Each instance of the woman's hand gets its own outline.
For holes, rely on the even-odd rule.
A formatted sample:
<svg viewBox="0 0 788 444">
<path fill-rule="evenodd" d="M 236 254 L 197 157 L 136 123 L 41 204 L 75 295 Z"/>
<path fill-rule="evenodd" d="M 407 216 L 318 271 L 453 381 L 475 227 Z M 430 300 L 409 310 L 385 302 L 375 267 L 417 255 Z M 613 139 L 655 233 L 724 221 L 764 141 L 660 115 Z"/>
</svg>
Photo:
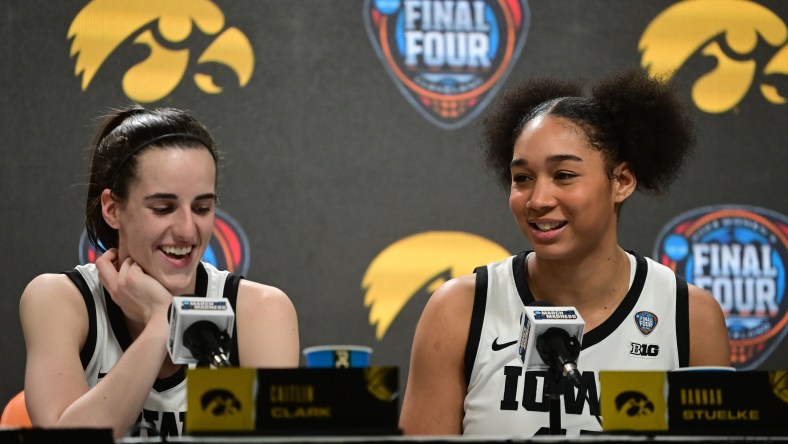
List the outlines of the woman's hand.
<svg viewBox="0 0 788 444">
<path fill-rule="evenodd" d="M 108 250 L 95 261 L 101 282 L 109 292 L 113 300 L 122 310 L 127 317 L 133 321 L 145 324 L 157 313 L 165 313 L 172 301 L 172 296 L 166 288 L 154 278 L 146 274 L 140 266 L 130 257 L 118 263 L 117 250 L 113 248 Z"/>
<path fill-rule="evenodd" d="M 27 408 L 34 426 L 49 428 L 112 428 L 115 438 L 123 437 L 139 415 L 167 356 L 166 343 L 169 329 L 166 320 L 166 309 L 147 322 L 144 328 L 106 375 L 94 386 L 89 386 L 80 357 L 84 347 L 93 347 L 87 339 L 90 324 L 88 308 L 83 298 L 94 295 L 83 295 L 64 273 L 37 276 L 26 288 L 20 300 L 20 315 L 26 346 L 25 395 Z M 113 252 L 100 258 L 103 267 L 114 267 L 111 259 L 115 257 Z M 134 307 L 141 307 L 133 297 Z"/>
</svg>

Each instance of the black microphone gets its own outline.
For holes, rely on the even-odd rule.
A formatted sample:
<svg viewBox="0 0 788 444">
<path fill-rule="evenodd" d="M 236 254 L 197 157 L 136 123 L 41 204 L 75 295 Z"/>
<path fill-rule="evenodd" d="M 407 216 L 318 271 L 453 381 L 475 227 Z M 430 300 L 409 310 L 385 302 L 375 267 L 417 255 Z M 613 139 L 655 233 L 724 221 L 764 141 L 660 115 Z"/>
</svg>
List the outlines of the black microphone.
<svg viewBox="0 0 788 444">
<path fill-rule="evenodd" d="M 527 368 L 536 369 L 552 369 L 570 380 L 574 385 L 579 387 L 581 383 L 581 374 L 577 367 L 578 360 L 585 323 L 575 307 L 558 307 L 548 302 L 538 301 L 525 307 L 521 319 L 521 334 L 518 351 L 521 361 Z M 538 353 L 533 353 L 534 347 Z"/>
<path fill-rule="evenodd" d="M 581 375 L 577 368 L 577 361 L 581 346 L 580 341 L 574 336 L 570 337 L 565 329 L 554 327 L 550 327 L 542 334 L 537 338 L 536 347 L 539 355 L 543 361 L 552 367 L 560 370 L 564 376 L 570 380 L 575 387 L 580 387 L 582 379 Z"/>
<path fill-rule="evenodd" d="M 217 325 L 210 321 L 205 320 L 201 320 L 192 324 L 184 331 L 183 338 L 183 344 L 190 352 L 200 366 L 224 367 L 231 366 L 228 355 L 231 342 L 231 336 L 225 331 L 221 331 Z"/>
<path fill-rule="evenodd" d="M 175 296 L 171 305 L 169 314 L 170 324 L 170 334 L 168 339 L 167 348 L 173 363 L 178 364 L 196 364 L 200 366 L 208 366 L 216 368 L 230 366 L 229 353 L 234 322 L 234 312 L 227 298 L 212 298 L 185 296 Z"/>
</svg>

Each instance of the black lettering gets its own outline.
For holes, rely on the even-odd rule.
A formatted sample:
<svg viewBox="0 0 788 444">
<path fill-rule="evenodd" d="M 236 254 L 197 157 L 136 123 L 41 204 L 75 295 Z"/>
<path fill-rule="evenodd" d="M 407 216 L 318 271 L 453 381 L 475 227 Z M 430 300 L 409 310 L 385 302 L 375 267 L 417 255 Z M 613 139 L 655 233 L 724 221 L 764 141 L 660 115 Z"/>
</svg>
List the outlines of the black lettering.
<svg viewBox="0 0 788 444">
<path fill-rule="evenodd" d="M 656 344 L 643 344 L 631 343 L 630 354 L 635 356 L 652 357 L 658 356 L 659 352 L 659 346 Z"/>
<path fill-rule="evenodd" d="M 143 409 L 142 414 L 142 419 L 139 426 L 139 431 L 140 433 L 144 430 L 146 433 L 140 436 L 157 437 L 158 433 L 156 425 L 159 421 L 159 412 Z"/>
<path fill-rule="evenodd" d="M 163 438 L 171 436 L 175 437 L 180 436 L 179 428 L 179 424 L 175 416 L 175 412 L 165 411 L 167 412 L 163 412 L 162 417 L 160 425 L 160 436 Z"/>
<path fill-rule="evenodd" d="M 590 371 L 588 372 L 583 372 L 581 384 L 576 390 L 574 386 L 566 381 L 564 383 L 564 401 L 566 413 L 571 414 L 582 414 L 583 410 L 584 404 L 588 402 L 590 414 L 596 416 L 600 415 L 600 408 L 596 385 L 595 376 L 594 372 Z"/>
<path fill-rule="evenodd" d="M 509 410 L 516 411 L 518 408 L 518 404 L 516 396 L 517 383 L 522 372 L 522 367 L 514 366 L 506 366 L 504 369 L 505 381 L 503 399 L 501 400 L 500 407 L 501 410 Z"/>
<path fill-rule="evenodd" d="M 143 409 L 136 422 L 128 436 L 137 437 L 177 437 L 181 435 L 183 425 L 185 417 L 185 412 L 162 412 L 151 410 Z"/>
<path fill-rule="evenodd" d="M 522 404 L 527 411 L 532 411 L 549 412 L 549 405 L 547 397 L 546 384 L 547 371 L 526 371 L 525 374 Z M 536 399 L 537 387 L 540 385 L 540 381 L 543 395 L 541 400 Z"/>
</svg>

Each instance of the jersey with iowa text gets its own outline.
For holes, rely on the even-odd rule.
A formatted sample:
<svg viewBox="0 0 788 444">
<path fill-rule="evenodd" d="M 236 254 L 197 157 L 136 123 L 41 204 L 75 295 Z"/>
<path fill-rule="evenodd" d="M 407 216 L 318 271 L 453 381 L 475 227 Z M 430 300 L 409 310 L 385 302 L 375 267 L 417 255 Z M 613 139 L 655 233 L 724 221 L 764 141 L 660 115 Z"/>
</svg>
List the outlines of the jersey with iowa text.
<svg viewBox="0 0 788 444">
<path fill-rule="evenodd" d="M 464 403 L 463 435 L 506 435 L 516 437 L 528 437 L 549 433 L 549 400 L 544 397 L 547 370 L 525 370 L 517 353 L 520 330 L 520 318 L 524 306 L 535 302 L 526 280 L 525 261 L 528 253 L 524 252 L 476 270 L 476 290 L 465 362 L 467 393 Z M 578 368 L 582 373 L 582 385 L 578 388 L 566 382 L 561 400 L 561 432 L 570 436 L 601 431 L 598 371 L 603 370 L 669 370 L 688 365 L 689 348 L 688 293 L 686 282 L 666 267 L 630 251 L 631 274 L 629 291 L 618 307 L 606 321 L 583 335 Z"/>
<path fill-rule="evenodd" d="M 131 343 L 131 339 L 124 321 L 123 313 L 100 283 L 97 267 L 93 264 L 76 266 L 74 270 L 65 273 L 81 292 L 86 305 L 89 317 L 89 327 L 88 336 L 80 354 L 88 385 L 92 388 L 108 373 Z M 146 400 L 134 427 L 129 431 L 129 436 L 182 436 L 186 398 L 185 368 L 183 367 L 169 378 L 157 379 Z M 219 271 L 209 263 L 200 263 L 197 269 L 197 279 L 195 295 L 211 298 L 228 298 L 234 309 L 239 277 L 226 271 Z M 233 343 L 231 350 L 231 361 L 237 365 L 237 344 L 235 331 L 232 333 Z"/>
</svg>

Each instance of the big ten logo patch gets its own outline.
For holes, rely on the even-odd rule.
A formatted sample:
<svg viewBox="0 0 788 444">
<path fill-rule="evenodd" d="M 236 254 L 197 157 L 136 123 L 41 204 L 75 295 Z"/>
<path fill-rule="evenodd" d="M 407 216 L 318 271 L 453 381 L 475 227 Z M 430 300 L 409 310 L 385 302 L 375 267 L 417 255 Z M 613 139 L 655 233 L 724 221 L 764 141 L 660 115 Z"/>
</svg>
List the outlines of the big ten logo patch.
<svg viewBox="0 0 788 444">
<path fill-rule="evenodd" d="M 517 60 L 524 45 L 530 22 L 530 12 L 527 0 L 365 0 L 364 16 L 369 37 L 380 59 L 402 94 L 427 120 L 444 129 L 453 129 L 463 126 L 479 114 L 493 97 Z"/>
<path fill-rule="evenodd" d="M 138 62 L 126 70 L 122 78 L 123 91 L 130 100 L 147 104 L 163 99 L 182 83 L 186 75 L 190 73 L 195 86 L 206 94 L 219 94 L 227 86 L 218 81 L 218 73 L 229 72 L 233 74 L 238 87 L 243 87 L 250 81 L 254 68 L 254 54 L 250 41 L 242 31 L 232 26 L 226 26 L 224 13 L 210 0 L 93 0 L 80 10 L 71 23 L 67 36 L 72 41 L 70 55 L 75 58 L 75 76 L 82 76 L 81 90 L 85 91 L 101 68 L 119 49 L 138 45 L 146 50 L 144 60 L 129 60 L 127 65 Z"/>
<path fill-rule="evenodd" d="M 365 292 L 364 305 L 369 308 L 369 323 L 376 328 L 376 339 L 382 339 L 396 317 L 407 303 L 415 296 L 420 294 L 429 295 L 448 280 L 462 275 L 469 274 L 478 266 L 503 259 L 510 255 L 503 247 L 480 236 L 463 232 L 435 231 L 411 235 L 388 246 L 376 256 L 367 269 L 362 280 L 362 288 Z"/>
<path fill-rule="evenodd" d="M 745 0 L 685 0 L 674 4 L 655 17 L 641 36 L 639 48 L 642 53 L 641 65 L 653 75 L 664 76 L 669 79 L 684 66 L 701 58 L 707 58 L 714 61 L 709 70 L 701 75 L 692 86 L 692 99 L 699 109 L 708 113 L 721 113 L 731 110 L 756 89 L 770 103 L 781 105 L 786 103 L 786 91 L 778 88 L 788 74 L 788 30 L 785 20 L 769 9 L 753 1 Z"/>
<path fill-rule="evenodd" d="M 630 344 L 630 355 L 635 356 L 641 357 L 654 358 L 659 355 L 659 345 L 655 344 L 638 343 L 632 342 Z"/>
<path fill-rule="evenodd" d="M 250 263 L 250 249 L 248 239 L 240 224 L 227 213 L 216 207 L 215 212 L 214 225 L 208 247 L 203 255 L 202 260 L 211 264 L 221 270 L 226 270 L 239 275 L 244 276 L 248 271 Z M 83 230 L 79 243 L 79 258 L 80 264 L 93 263 L 101 253 L 88 240 L 87 231 Z"/>
<path fill-rule="evenodd" d="M 665 226 L 659 235 L 655 246 L 654 257 L 694 284 L 710 292 L 720 304 L 725 314 L 731 345 L 731 363 L 739 369 L 753 369 L 774 351 L 788 331 L 788 301 L 785 294 L 786 284 L 785 262 L 788 257 L 788 217 L 770 210 L 749 206 L 713 206 L 695 209 L 675 218 Z"/>
</svg>

